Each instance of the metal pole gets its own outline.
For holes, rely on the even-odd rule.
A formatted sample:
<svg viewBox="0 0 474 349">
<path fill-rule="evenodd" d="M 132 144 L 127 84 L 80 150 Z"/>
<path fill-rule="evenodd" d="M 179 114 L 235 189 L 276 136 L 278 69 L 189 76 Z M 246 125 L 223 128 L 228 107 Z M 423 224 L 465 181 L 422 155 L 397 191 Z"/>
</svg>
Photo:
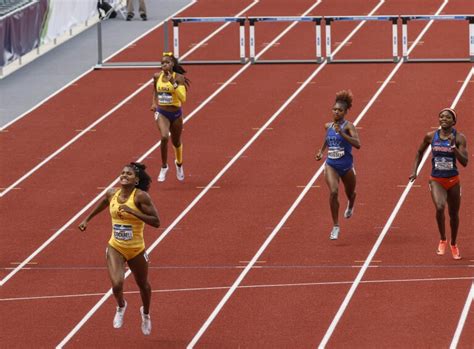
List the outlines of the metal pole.
<svg viewBox="0 0 474 349">
<path fill-rule="evenodd" d="M 315 20 L 316 28 L 316 53 L 317 61 L 318 63 L 322 62 L 322 56 L 321 37 L 321 28 L 320 24 L 321 22 L 321 18 L 320 20 L 319 18 Z"/>
<path fill-rule="evenodd" d="M 102 50 L 102 32 L 101 21 L 100 18 L 97 24 L 98 43 L 98 65 L 102 65 L 103 61 Z"/>
<path fill-rule="evenodd" d="M 244 64 L 246 60 L 245 53 L 245 19 L 239 21 L 239 25 L 240 51 L 240 60 L 242 64 Z"/>
<path fill-rule="evenodd" d="M 249 33 L 250 53 L 250 59 L 251 63 L 255 63 L 255 20 L 251 19 L 250 20 Z"/>
<path fill-rule="evenodd" d="M 164 52 L 169 52 L 169 32 L 168 25 L 168 21 L 169 20 L 165 21 L 163 25 L 164 25 Z"/>
</svg>

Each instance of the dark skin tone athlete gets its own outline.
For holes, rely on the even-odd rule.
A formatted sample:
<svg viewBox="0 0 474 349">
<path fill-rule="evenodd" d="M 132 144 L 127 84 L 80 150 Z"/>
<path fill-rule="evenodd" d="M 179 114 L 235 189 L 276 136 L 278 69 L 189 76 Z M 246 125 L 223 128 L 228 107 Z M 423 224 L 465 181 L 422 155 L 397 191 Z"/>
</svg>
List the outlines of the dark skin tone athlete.
<svg viewBox="0 0 474 349">
<path fill-rule="evenodd" d="M 168 141 L 170 133 L 171 135 L 171 140 L 174 147 L 177 148 L 181 145 L 181 137 L 183 126 L 183 118 L 181 117 L 176 120 L 172 123 L 165 117 L 160 116 L 156 121 L 161 137 L 161 145 L 162 167 L 166 167 L 168 155 Z M 173 79 L 173 59 L 169 56 L 163 56 L 161 63 L 161 67 L 163 74 L 162 82 L 170 82 L 173 86 L 176 82 L 179 85 L 185 85 L 185 79 L 183 75 L 176 73 Z M 156 83 L 159 77 L 160 73 L 154 74 L 154 84 L 152 102 L 150 110 L 155 111 L 158 106 L 158 102 L 155 89 Z M 180 108 L 175 106 L 160 106 L 164 111 L 175 112 Z"/>
<path fill-rule="evenodd" d="M 342 177 L 340 177 L 336 170 L 330 166 L 326 165 L 325 168 L 325 179 L 330 191 L 330 199 L 329 197 L 332 218 L 334 225 L 338 225 L 339 209 L 338 193 L 339 179 L 341 179 L 344 185 L 346 195 L 349 200 L 349 208 L 352 208 L 354 204 L 356 195 L 355 191 L 356 183 L 356 178 L 354 170 L 353 168 Z M 325 126 L 326 131 L 333 124 L 334 130 L 338 133 L 348 142 L 357 149 L 360 149 L 360 141 L 357 131 L 352 123 L 348 122 L 343 130 L 341 130 L 341 126 L 348 111 L 348 110 L 345 104 L 340 102 L 336 102 L 332 109 L 334 119 L 334 123 L 326 123 Z M 327 145 L 326 140 L 322 147 L 315 156 L 318 161 L 322 159 L 324 150 L 326 149 Z"/>
<path fill-rule="evenodd" d="M 441 240 L 446 240 L 445 217 L 444 213 L 446 204 L 448 205 L 448 210 L 450 218 L 451 236 L 451 245 L 456 245 L 456 241 L 459 224 L 459 212 L 461 200 L 460 187 L 459 183 L 447 190 L 438 182 L 430 180 L 429 184 L 431 189 L 431 196 L 436 209 L 436 218 Z M 453 116 L 449 111 L 444 111 L 439 115 L 440 133 L 440 138 L 444 140 L 449 140 L 457 161 L 463 166 L 467 166 L 468 160 L 467 144 L 465 136 L 457 131 L 456 136 L 452 135 L 452 130 L 455 123 Z M 417 177 L 417 171 L 424 153 L 431 144 L 434 136 L 437 131 L 433 131 L 426 134 L 417 152 L 414 165 L 413 171 L 409 178 L 413 182 Z"/>
<path fill-rule="evenodd" d="M 107 263 L 109 274 L 111 280 L 113 292 L 119 307 L 124 307 L 123 287 L 125 271 L 125 262 L 130 267 L 140 291 L 145 314 L 149 313 L 150 302 L 151 298 L 151 288 L 148 279 L 148 264 L 144 251 L 130 260 L 126 261 L 123 255 L 109 246 L 107 249 Z M 135 204 L 140 211 L 137 211 L 124 204 L 119 206 L 120 213 L 124 215 L 133 215 L 147 224 L 157 228 L 160 226 L 160 222 L 157 211 L 148 193 L 138 188 L 135 194 Z M 138 178 L 133 168 L 125 165 L 120 176 L 121 191 L 117 202 L 125 204 L 138 183 Z M 90 220 L 99 213 L 109 207 L 111 200 L 117 189 L 109 189 L 102 200 L 82 223 L 78 227 L 81 231 L 85 231 Z"/>
</svg>

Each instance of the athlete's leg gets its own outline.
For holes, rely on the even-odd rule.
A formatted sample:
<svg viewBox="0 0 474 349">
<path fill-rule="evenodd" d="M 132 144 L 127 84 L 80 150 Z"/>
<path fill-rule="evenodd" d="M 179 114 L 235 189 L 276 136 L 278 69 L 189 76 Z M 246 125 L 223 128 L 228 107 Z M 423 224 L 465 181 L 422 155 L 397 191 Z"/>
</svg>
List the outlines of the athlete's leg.
<svg viewBox="0 0 474 349">
<path fill-rule="evenodd" d="M 161 115 L 160 114 L 156 121 L 161 137 L 161 144 L 160 149 L 161 147 L 162 166 L 163 168 L 167 167 L 168 144 L 168 142 L 170 131 L 170 122 L 165 116 Z"/>
<path fill-rule="evenodd" d="M 348 209 L 352 210 L 353 209 L 356 197 L 356 190 L 355 192 L 356 184 L 356 177 L 354 169 L 353 168 L 350 170 L 341 178 L 345 188 L 345 192 L 347 197 L 349 201 Z"/>
<path fill-rule="evenodd" d="M 436 212 L 436 219 L 440 235 L 440 239 L 444 241 L 446 240 L 445 225 L 445 216 L 444 212 L 446 204 L 447 198 L 447 193 L 441 184 L 435 181 L 431 180 L 429 184 L 431 192 L 432 200 L 435 206 Z"/>
<path fill-rule="evenodd" d="M 331 212 L 332 217 L 334 225 L 339 225 L 338 218 L 339 204 L 338 200 L 338 196 L 339 176 L 335 169 L 330 166 L 326 164 L 324 173 L 326 182 L 330 191 L 329 200 Z"/>
<path fill-rule="evenodd" d="M 133 274 L 137 284 L 139 288 L 145 314 L 149 314 L 150 303 L 151 299 L 151 287 L 148 281 L 148 258 L 145 251 L 144 251 L 138 255 L 127 262 Z"/>
<path fill-rule="evenodd" d="M 461 201 L 461 188 L 459 183 L 448 190 L 447 195 L 447 201 L 449 214 L 450 218 L 451 236 L 451 245 L 456 245 L 459 223 L 459 212 Z"/>
<path fill-rule="evenodd" d="M 110 280 L 111 280 L 113 293 L 119 307 L 124 307 L 125 305 L 123 294 L 123 288 L 125 269 L 125 258 L 116 250 L 109 245 L 107 248 L 107 263 Z"/>
<path fill-rule="evenodd" d="M 184 118 L 180 117 L 179 118 L 173 121 L 170 126 L 170 130 L 172 143 L 175 151 L 176 160 L 179 166 L 180 165 L 181 165 L 183 161 L 182 156 L 182 148 L 181 137 L 183 126 L 183 119 Z"/>
</svg>

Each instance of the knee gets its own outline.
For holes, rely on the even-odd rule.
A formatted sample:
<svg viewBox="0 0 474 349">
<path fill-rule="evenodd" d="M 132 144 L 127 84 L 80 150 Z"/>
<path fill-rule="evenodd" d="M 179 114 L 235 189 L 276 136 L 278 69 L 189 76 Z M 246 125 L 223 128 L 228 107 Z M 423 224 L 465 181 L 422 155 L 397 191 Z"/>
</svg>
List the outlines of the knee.
<svg viewBox="0 0 474 349">
<path fill-rule="evenodd" d="M 330 199 L 333 200 L 337 200 L 338 196 L 338 189 L 336 188 L 331 188 L 330 191 Z"/>
<path fill-rule="evenodd" d="M 437 215 L 444 214 L 445 206 L 443 203 L 436 203 L 435 206 Z"/>
<path fill-rule="evenodd" d="M 457 219 L 459 218 L 459 214 L 457 210 L 453 209 L 450 209 L 449 211 L 449 215 L 451 219 Z"/>
<path fill-rule="evenodd" d="M 139 283 L 138 282 L 138 287 L 143 291 L 147 292 L 151 292 L 151 286 L 149 282 L 147 281 Z"/>
<path fill-rule="evenodd" d="M 112 289 L 114 294 L 116 294 L 122 292 L 123 288 L 123 280 L 112 280 Z"/>
<path fill-rule="evenodd" d="M 169 140 L 169 136 L 161 136 L 161 140 L 162 144 L 165 143 L 163 144 L 167 144 Z"/>
</svg>

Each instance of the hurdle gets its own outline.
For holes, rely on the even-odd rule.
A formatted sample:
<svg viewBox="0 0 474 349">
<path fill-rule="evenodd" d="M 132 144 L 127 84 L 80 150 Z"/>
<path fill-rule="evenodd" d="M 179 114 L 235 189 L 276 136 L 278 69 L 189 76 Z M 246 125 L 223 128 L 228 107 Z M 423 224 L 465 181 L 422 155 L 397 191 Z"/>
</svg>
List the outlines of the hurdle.
<svg viewBox="0 0 474 349">
<path fill-rule="evenodd" d="M 474 62 L 474 15 L 404 15 L 399 17 L 402 19 L 402 42 L 403 60 L 407 62 L 465 62 L 467 61 Z M 408 22 L 413 20 L 446 21 L 456 21 L 465 20 L 469 22 L 469 38 L 468 42 L 469 46 L 469 58 L 409 58 L 408 53 Z"/>
<path fill-rule="evenodd" d="M 171 19 L 173 24 L 173 55 L 183 64 L 234 64 L 238 63 L 243 64 L 247 62 L 247 59 L 245 49 L 245 17 L 176 17 Z M 239 23 L 239 37 L 240 59 L 236 60 L 184 60 L 186 61 L 179 60 L 180 49 L 179 30 L 179 25 L 182 23 Z"/>
<path fill-rule="evenodd" d="M 398 31 L 397 26 L 398 20 L 398 16 L 390 15 L 378 16 L 324 16 L 325 24 L 325 31 L 326 59 L 328 63 L 374 63 L 397 62 L 401 59 L 398 55 Z M 331 39 L 331 23 L 339 21 L 392 21 L 392 58 L 388 59 L 365 58 L 359 59 L 340 59 L 334 60 L 332 56 Z"/>
<path fill-rule="evenodd" d="M 272 17 L 248 17 L 249 23 L 249 43 L 250 59 L 251 63 L 319 63 L 323 62 L 321 50 L 321 23 L 322 17 L 310 16 L 276 16 Z M 316 57 L 313 59 L 303 59 L 299 60 L 293 59 L 285 59 L 261 60 L 256 58 L 256 47 L 255 24 L 258 22 L 315 22 L 315 51 Z"/>
</svg>

